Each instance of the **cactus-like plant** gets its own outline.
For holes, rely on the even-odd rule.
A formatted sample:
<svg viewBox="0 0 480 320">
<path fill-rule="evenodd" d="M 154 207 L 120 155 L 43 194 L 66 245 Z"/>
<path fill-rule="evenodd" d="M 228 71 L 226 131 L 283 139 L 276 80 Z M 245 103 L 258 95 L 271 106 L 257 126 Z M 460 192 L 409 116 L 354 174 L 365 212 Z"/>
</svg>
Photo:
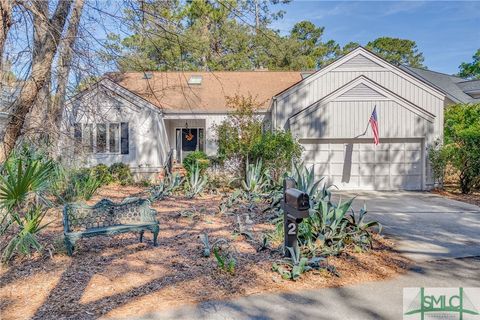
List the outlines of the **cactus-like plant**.
<svg viewBox="0 0 480 320">
<path fill-rule="evenodd" d="M 207 176 L 201 174 L 201 171 L 197 163 L 193 168 L 189 178 L 187 181 L 188 188 L 187 197 L 189 198 L 193 198 L 200 194 L 204 189 L 208 180 Z"/>
</svg>

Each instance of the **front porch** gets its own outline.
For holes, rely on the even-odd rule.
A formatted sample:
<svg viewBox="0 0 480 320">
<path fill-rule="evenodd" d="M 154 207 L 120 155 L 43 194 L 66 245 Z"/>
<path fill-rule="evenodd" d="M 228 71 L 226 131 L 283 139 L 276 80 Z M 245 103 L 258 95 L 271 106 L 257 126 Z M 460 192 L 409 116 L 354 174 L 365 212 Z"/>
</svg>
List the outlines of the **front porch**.
<svg viewBox="0 0 480 320">
<path fill-rule="evenodd" d="M 174 163 L 182 163 L 183 159 L 190 153 L 196 151 L 200 151 L 207 152 L 206 143 L 206 119 L 168 119 L 167 117 L 164 121 L 171 153 L 172 151 L 172 159 Z"/>
</svg>

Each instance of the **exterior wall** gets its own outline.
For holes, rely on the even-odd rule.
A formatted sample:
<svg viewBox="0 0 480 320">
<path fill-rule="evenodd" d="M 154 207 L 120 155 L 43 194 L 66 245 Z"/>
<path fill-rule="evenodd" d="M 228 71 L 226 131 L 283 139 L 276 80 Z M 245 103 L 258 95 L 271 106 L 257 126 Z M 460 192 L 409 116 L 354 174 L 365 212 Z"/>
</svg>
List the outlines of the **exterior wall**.
<svg viewBox="0 0 480 320">
<path fill-rule="evenodd" d="M 432 133 L 434 124 L 408 110 L 394 101 L 388 100 L 364 100 L 362 101 L 332 101 L 306 112 L 299 117 L 290 122 L 290 128 L 293 134 L 302 139 L 314 138 L 321 139 L 369 138 L 373 138 L 372 129 L 366 130 L 373 107 L 377 106 L 380 138 L 386 138 L 409 137 L 421 138 Z"/>
<path fill-rule="evenodd" d="M 129 122 L 129 154 L 90 153 L 82 155 L 79 160 L 76 156 L 74 162 L 80 165 L 93 166 L 100 163 L 110 165 L 116 162 L 122 162 L 129 165 L 135 172 L 144 173 L 158 172 L 163 168 L 169 148 L 168 141 L 161 113 L 157 109 L 142 107 L 102 86 L 98 86 L 71 103 L 66 116 L 67 122 L 68 137 L 62 143 L 63 147 L 68 147 L 70 157 L 73 157 L 73 123 L 79 123 L 86 124 L 120 122 Z"/>
</svg>

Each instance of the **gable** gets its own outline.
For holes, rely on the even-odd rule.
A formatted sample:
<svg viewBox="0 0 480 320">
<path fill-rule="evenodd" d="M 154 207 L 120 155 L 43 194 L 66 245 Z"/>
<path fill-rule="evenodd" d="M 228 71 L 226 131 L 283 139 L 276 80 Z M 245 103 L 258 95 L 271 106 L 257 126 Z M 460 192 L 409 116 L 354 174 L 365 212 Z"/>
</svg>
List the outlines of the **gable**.
<svg viewBox="0 0 480 320">
<path fill-rule="evenodd" d="M 380 71 L 388 71 L 400 77 L 426 91 L 440 99 L 444 99 L 444 94 L 436 88 L 420 80 L 416 77 L 393 65 L 362 47 L 358 47 L 347 54 L 340 58 L 289 88 L 276 95 L 275 98 L 279 100 L 287 98 L 289 95 L 309 86 L 313 82 L 332 71 L 368 71 L 368 69 Z M 359 64 L 370 68 L 358 68 Z M 357 68 L 350 68 L 355 66 L 356 64 Z"/>
<path fill-rule="evenodd" d="M 349 99 L 360 100 L 369 100 L 386 99 L 387 97 L 383 94 L 377 91 L 366 84 L 364 83 L 359 83 L 359 84 L 350 89 L 344 93 L 338 96 L 338 99 L 349 100 Z"/>
<path fill-rule="evenodd" d="M 354 56 L 350 59 L 336 67 L 334 70 L 340 70 L 345 71 L 349 70 L 380 69 L 384 69 L 382 66 L 375 62 L 371 59 L 367 57 L 363 54 L 359 54 L 355 56 Z"/>
<path fill-rule="evenodd" d="M 133 107 L 136 109 L 147 109 L 161 114 L 161 110 L 153 104 L 132 92 L 118 84 L 117 84 L 109 79 L 105 78 L 93 84 L 86 89 L 71 98 L 67 101 L 67 105 L 78 105 L 84 103 L 86 101 L 96 99 L 97 104 L 102 102 L 102 96 L 111 100 L 115 100 L 121 104 L 129 107 Z"/>
</svg>

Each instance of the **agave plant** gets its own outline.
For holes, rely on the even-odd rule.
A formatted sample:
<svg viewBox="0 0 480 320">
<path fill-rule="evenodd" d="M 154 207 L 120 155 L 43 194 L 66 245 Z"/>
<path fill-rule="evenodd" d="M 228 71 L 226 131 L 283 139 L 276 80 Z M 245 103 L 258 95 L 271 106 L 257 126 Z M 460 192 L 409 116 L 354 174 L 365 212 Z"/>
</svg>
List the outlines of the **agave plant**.
<svg viewBox="0 0 480 320">
<path fill-rule="evenodd" d="M 245 192 L 252 195 L 255 194 L 255 195 L 259 194 L 264 191 L 269 184 L 269 180 L 268 176 L 264 170 L 262 160 L 260 159 L 254 164 L 249 164 L 247 160 L 246 169 L 246 174 L 244 182 L 242 180 L 242 186 Z"/>
<path fill-rule="evenodd" d="M 357 217 L 353 209 L 347 217 L 348 223 L 348 227 L 351 229 L 350 234 L 351 234 L 353 243 L 362 251 L 369 248 L 372 248 L 372 236 L 370 232 L 372 228 L 376 227 L 379 234 L 382 229 L 382 225 L 377 221 L 366 221 L 366 215 L 367 213 L 366 204 L 364 204 L 363 208 L 361 208 Z"/>
<path fill-rule="evenodd" d="M 376 227 L 381 231 L 381 225 L 376 221 L 366 221 L 366 208 L 361 209 L 357 217 L 351 207 L 354 198 L 343 202 L 340 200 L 338 204 L 334 203 L 328 199 L 320 199 L 311 211 L 309 216 L 299 226 L 299 241 L 309 251 L 313 253 L 319 250 L 324 254 L 333 255 L 340 253 L 347 245 L 353 245 L 357 250 L 362 251 L 372 247 L 372 236 L 370 232 L 371 228 Z"/>
<path fill-rule="evenodd" d="M 297 184 L 297 188 L 302 191 L 309 195 L 310 199 L 314 199 L 317 194 L 319 185 L 323 179 L 323 176 L 320 180 L 315 180 L 314 168 L 313 166 L 309 169 L 302 163 L 299 164 L 293 163 L 294 169 L 294 174 L 293 178 L 294 178 Z"/>
<path fill-rule="evenodd" d="M 187 181 L 188 186 L 188 190 L 187 197 L 192 198 L 193 198 L 202 192 L 204 189 L 208 180 L 206 176 L 201 174 L 201 171 L 198 165 L 198 164 L 194 166 L 189 178 Z"/>
<path fill-rule="evenodd" d="M 179 188 L 183 181 L 183 180 L 177 172 L 172 174 L 168 174 L 159 184 L 154 186 L 149 190 L 150 196 L 151 201 L 163 200 L 164 198 L 169 196 Z"/>
<path fill-rule="evenodd" d="M 320 257 L 315 257 L 309 260 L 307 257 L 301 256 L 300 249 L 291 247 L 286 247 L 290 254 L 290 259 L 284 259 L 272 264 L 272 270 L 279 273 L 284 279 L 296 281 L 300 278 L 302 274 L 315 269 L 317 270 L 326 266 L 321 263 L 327 259 Z"/>
</svg>

